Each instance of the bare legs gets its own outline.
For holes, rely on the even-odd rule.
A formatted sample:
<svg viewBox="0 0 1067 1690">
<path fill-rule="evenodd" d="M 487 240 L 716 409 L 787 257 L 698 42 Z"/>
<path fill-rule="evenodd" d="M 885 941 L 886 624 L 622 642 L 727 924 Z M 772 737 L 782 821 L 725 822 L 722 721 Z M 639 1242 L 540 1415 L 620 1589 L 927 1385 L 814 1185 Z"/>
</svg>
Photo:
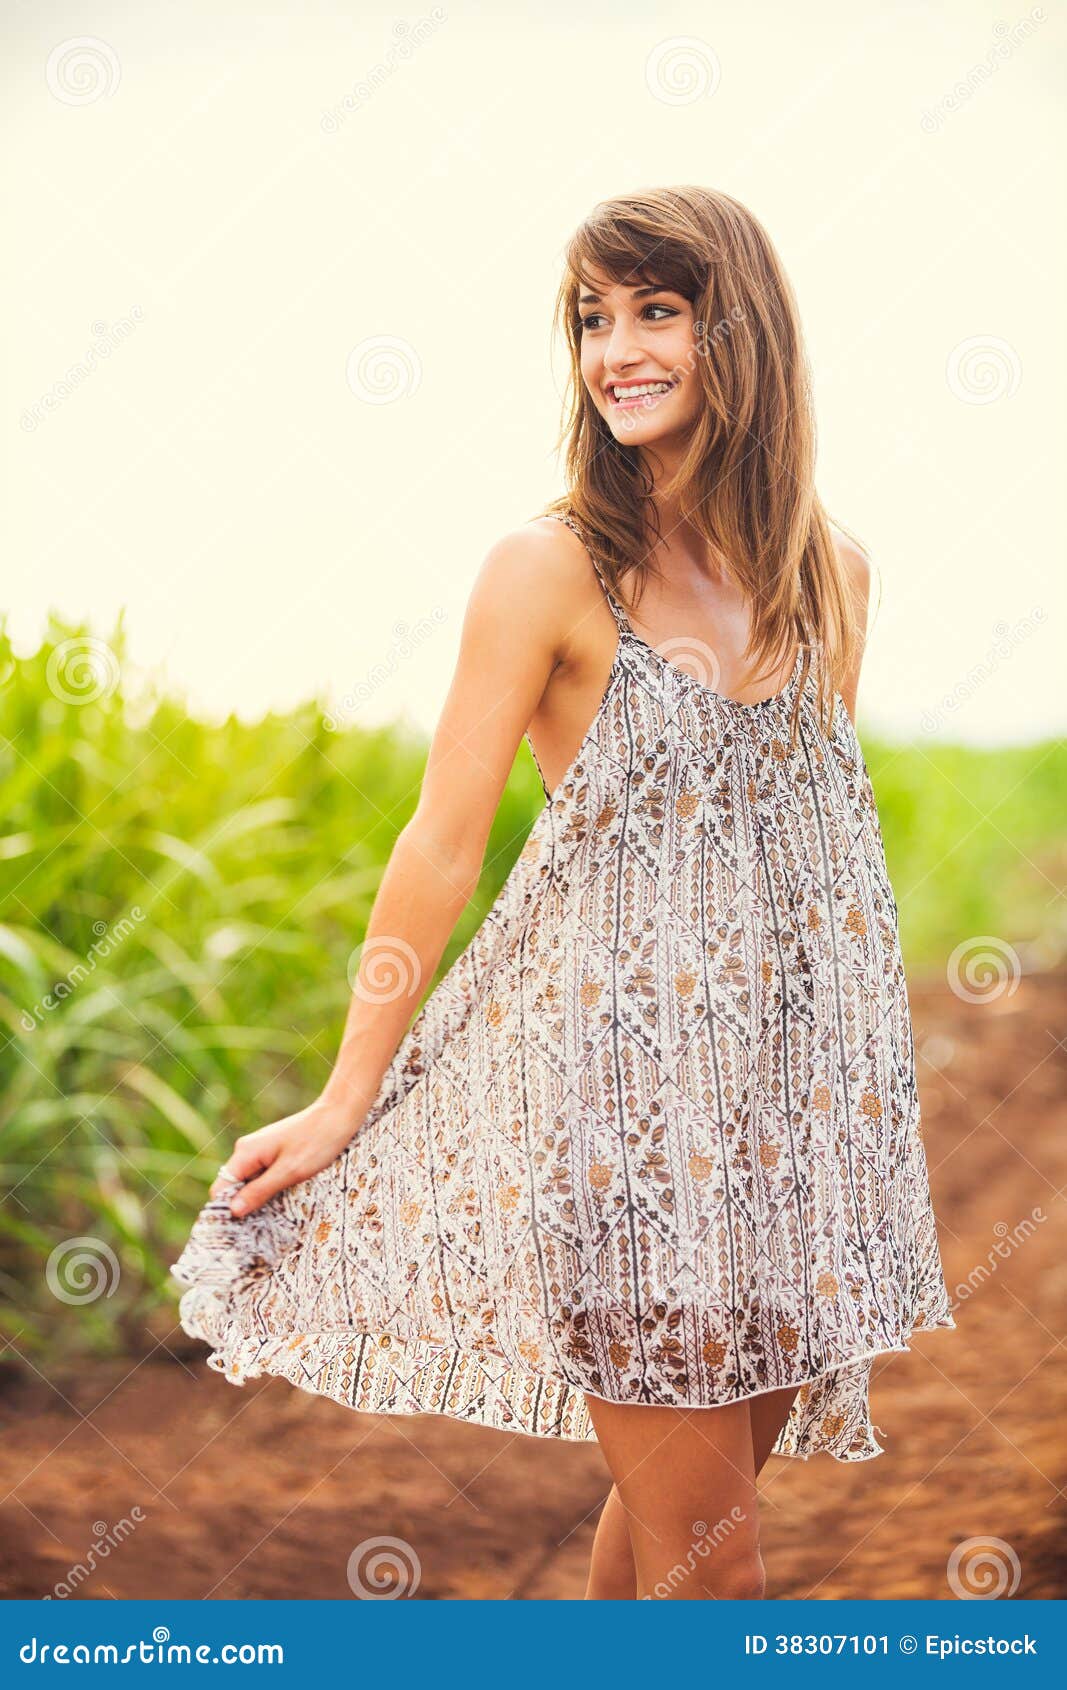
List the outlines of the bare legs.
<svg viewBox="0 0 1067 1690">
<path fill-rule="evenodd" d="M 631 1599 L 638 1596 L 665 1599 L 761 1599 L 764 1587 L 755 1481 L 787 1417 L 798 1386 L 791 1386 L 724 1407 L 696 1410 L 612 1404 L 587 1395 L 591 1418 L 614 1481 L 603 1509 L 594 1542 L 586 1599 Z"/>
</svg>

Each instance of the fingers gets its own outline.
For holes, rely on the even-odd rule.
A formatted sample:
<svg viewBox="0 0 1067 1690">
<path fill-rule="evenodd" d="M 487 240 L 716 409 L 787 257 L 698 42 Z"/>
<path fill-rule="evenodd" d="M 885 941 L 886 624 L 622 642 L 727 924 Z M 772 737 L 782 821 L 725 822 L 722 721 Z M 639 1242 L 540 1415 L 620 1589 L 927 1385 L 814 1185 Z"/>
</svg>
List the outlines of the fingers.
<svg viewBox="0 0 1067 1690">
<path fill-rule="evenodd" d="M 209 1188 L 209 1196 L 214 1197 L 227 1194 L 269 1165 L 269 1155 L 263 1146 L 257 1148 L 251 1139 L 239 1139 Z"/>
<path fill-rule="evenodd" d="M 244 1185 L 240 1191 L 236 1192 L 230 1203 L 231 1213 L 241 1215 L 257 1210 L 272 1196 L 292 1183 L 295 1176 L 285 1168 L 280 1159 L 259 1177 Z"/>
</svg>

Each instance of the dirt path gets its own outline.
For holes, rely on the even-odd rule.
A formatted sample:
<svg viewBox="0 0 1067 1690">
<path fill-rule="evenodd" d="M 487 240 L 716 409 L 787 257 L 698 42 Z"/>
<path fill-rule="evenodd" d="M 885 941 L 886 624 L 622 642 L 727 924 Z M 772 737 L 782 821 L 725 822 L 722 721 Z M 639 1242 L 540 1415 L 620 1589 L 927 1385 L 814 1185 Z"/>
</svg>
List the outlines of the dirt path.
<svg viewBox="0 0 1067 1690">
<path fill-rule="evenodd" d="M 363 1417 L 270 1378 L 237 1389 L 203 1366 L 204 1350 L 175 1328 L 152 1359 L 97 1368 L 74 1382 L 6 1375 L 1 1400 L 0 1593 L 40 1598 L 111 1535 L 119 1541 L 72 1592 L 83 1598 L 349 1598 L 348 1557 L 367 1538 L 402 1538 L 418 1558 L 417 1598 L 580 1598 L 595 1518 L 610 1481 L 597 1448 L 482 1430 L 436 1417 Z M 1067 975 L 1024 978 L 1014 993 L 984 1004 L 963 1003 L 942 987 L 912 991 L 927 1151 L 949 1287 L 964 1284 L 955 1331 L 920 1335 L 912 1352 L 875 1363 L 871 1409 L 888 1453 L 863 1464 L 771 1459 L 762 1477 L 764 1555 L 771 1597 L 952 1598 L 946 1567 L 951 1551 L 966 1539 L 991 1534 L 1009 1546 L 996 1552 L 1010 1570 L 1019 1561 L 1018 1597 L 1067 1596 L 1064 1538 L 1064 1316 L 1067 1280 L 1062 1228 L 1067 1155 L 1067 1060 L 1056 1034 L 1067 1022 Z"/>
</svg>

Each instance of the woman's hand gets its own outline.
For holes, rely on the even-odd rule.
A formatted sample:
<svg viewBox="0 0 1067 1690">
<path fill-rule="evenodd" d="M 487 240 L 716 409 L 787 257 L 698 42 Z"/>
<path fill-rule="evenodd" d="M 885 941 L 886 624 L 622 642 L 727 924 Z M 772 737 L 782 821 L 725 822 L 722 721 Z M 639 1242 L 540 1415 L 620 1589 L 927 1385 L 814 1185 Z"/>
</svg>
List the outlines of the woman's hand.
<svg viewBox="0 0 1067 1690">
<path fill-rule="evenodd" d="M 257 1210 L 275 1193 L 308 1178 L 333 1162 L 355 1134 L 352 1108 L 320 1098 L 307 1107 L 283 1119 L 238 1138 L 225 1164 L 232 1178 L 220 1172 L 209 1190 L 212 1197 L 222 1194 L 237 1181 L 250 1181 L 234 1194 L 230 1212 L 240 1215 Z"/>
</svg>

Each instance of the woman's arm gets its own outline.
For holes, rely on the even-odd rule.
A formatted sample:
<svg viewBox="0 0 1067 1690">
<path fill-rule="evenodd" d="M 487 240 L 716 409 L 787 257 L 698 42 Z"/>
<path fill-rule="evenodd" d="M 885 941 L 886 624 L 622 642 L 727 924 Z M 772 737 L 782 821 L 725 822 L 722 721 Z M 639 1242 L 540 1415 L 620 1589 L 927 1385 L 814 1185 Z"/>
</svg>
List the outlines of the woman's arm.
<svg viewBox="0 0 1067 1690">
<path fill-rule="evenodd" d="M 531 529 L 519 529 L 498 542 L 486 556 L 467 604 L 455 673 L 429 750 L 416 810 L 396 840 L 368 922 L 359 973 L 337 1062 L 322 1096 L 347 1105 L 355 1128 L 377 1093 L 382 1078 L 454 928 L 477 885 L 493 820 L 521 740 L 560 654 L 561 629 L 557 597 L 546 580 L 549 550 L 558 558 L 559 548 Z"/>
<path fill-rule="evenodd" d="M 845 568 L 852 587 L 856 619 L 859 635 L 854 661 L 839 690 L 851 720 L 855 726 L 857 693 L 866 635 L 870 577 L 870 562 L 865 552 L 840 529 L 832 526 L 831 533 L 837 554 Z"/>
<path fill-rule="evenodd" d="M 556 536 L 530 524 L 505 536 L 487 552 L 467 603 L 454 676 L 429 750 L 416 810 L 397 838 L 372 907 L 339 1055 L 319 1099 L 302 1111 L 239 1138 L 227 1164 L 235 1179 L 249 1181 L 232 1207 L 237 1214 L 256 1209 L 276 1192 L 315 1173 L 335 1158 L 359 1128 L 459 917 L 476 888 L 493 819 L 521 740 L 566 643 L 574 594 L 573 555 Z"/>
</svg>

